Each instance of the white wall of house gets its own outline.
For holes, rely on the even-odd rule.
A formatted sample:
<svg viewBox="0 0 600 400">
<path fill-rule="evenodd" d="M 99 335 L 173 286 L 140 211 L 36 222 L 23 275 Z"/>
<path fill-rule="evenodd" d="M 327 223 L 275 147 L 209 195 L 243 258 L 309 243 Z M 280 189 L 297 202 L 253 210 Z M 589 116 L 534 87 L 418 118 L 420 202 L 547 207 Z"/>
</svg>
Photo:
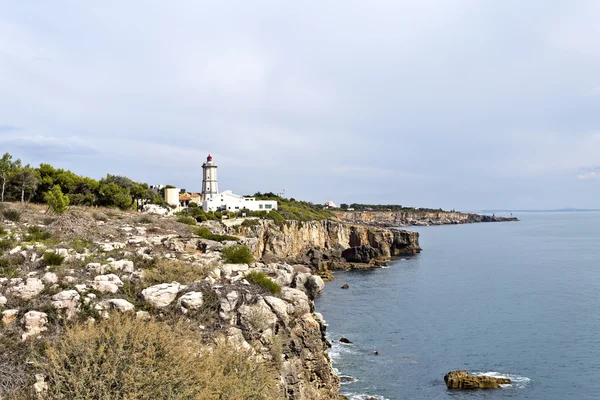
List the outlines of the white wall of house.
<svg viewBox="0 0 600 400">
<path fill-rule="evenodd" d="M 270 200 L 257 200 L 251 197 L 245 197 L 233 194 L 231 191 L 225 191 L 215 195 L 208 196 L 203 203 L 203 208 L 206 212 L 215 211 L 222 211 L 224 210 L 233 212 L 237 212 L 243 209 L 247 209 L 251 211 L 264 211 L 277 210 L 277 202 Z"/>
<path fill-rule="evenodd" d="M 179 189 L 175 188 L 166 188 L 164 194 L 166 204 L 167 203 L 174 206 L 178 206 L 180 205 L 179 198 Z"/>
</svg>

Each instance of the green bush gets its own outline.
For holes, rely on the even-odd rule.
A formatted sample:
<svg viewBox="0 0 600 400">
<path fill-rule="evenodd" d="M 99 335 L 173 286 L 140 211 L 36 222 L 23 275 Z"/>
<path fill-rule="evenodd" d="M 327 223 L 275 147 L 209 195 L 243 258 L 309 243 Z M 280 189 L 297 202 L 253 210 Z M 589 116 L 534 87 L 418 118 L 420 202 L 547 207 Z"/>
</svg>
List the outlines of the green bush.
<svg viewBox="0 0 600 400">
<path fill-rule="evenodd" d="M 208 272 L 213 268 L 209 267 L 195 265 L 177 260 L 161 260 L 149 269 L 145 269 L 143 275 L 143 282 L 145 286 L 148 286 L 176 281 L 182 284 L 189 284 L 195 281 L 204 279 L 208 276 Z"/>
<path fill-rule="evenodd" d="M 52 211 L 58 214 L 62 214 L 66 211 L 70 201 L 68 196 L 64 195 L 59 185 L 55 185 L 52 189 L 44 194 L 44 199 L 47 203 Z"/>
<path fill-rule="evenodd" d="M 246 227 L 254 227 L 260 225 L 260 221 L 257 219 L 246 219 L 242 222 L 241 226 Z"/>
<path fill-rule="evenodd" d="M 45 266 L 60 266 L 63 262 L 65 258 L 65 257 L 59 254 L 52 252 L 45 252 L 42 257 L 42 264 Z"/>
<path fill-rule="evenodd" d="M 18 276 L 19 265 L 21 265 L 23 260 L 19 258 L 15 257 L 0 257 L 0 277 L 7 278 L 14 278 Z"/>
<path fill-rule="evenodd" d="M 280 292 L 281 288 L 280 284 L 265 275 L 264 272 L 253 271 L 245 275 L 245 278 L 250 282 L 258 285 L 266 289 L 272 293 L 272 294 L 276 294 Z"/>
<path fill-rule="evenodd" d="M 153 223 L 153 219 L 147 216 L 142 216 L 138 221 L 139 223 L 144 224 L 149 224 Z"/>
<path fill-rule="evenodd" d="M 280 213 L 275 210 L 272 210 L 268 212 L 265 218 L 268 219 L 272 220 L 277 223 L 281 223 L 286 221 L 285 220 Z"/>
<path fill-rule="evenodd" d="M 49 231 L 42 229 L 37 226 L 30 226 L 27 230 L 27 235 L 26 237 L 27 241 L 34 242 L 42 242 L 46 241 L 52 237 L 52 235 Z"/>
<path fill-rule="evenodd" d="M 181 400 L 185 399 L 224 400 L 244 399 L 265 400 L 278 398 L 274 377 L 276 373 L 266 363 L 258 361 L 247 352 L 222 341 L 210 351 L 200 341 L 197 333 L 179 322 L 173 326 L 153 320 L 145 322 L 131 316 L 114 314 L 107 320 L 102 319 L 93 324 L 81 323 L 66 327 L 59 340 L 47 342 L 39 362 L 39 370 L 47 377 L 48 389 L 47 398 L 58 400 L 75 399 L 160 399 Z"/>
<path fill-rule="evenodd" d="M 177 218 L 177 222 L 183 223 L 189 225 L 196 225 L 196 221 L 194 218 L 187 216 L 180 216 Z"/>
<path fill-rule="evenodd" d="M 16 240 L 12 238 L 3 238 L 5 239 L 0 239 L 0 252 L 2 252 L 13 248 L 16 244 Z"/>
<path fill-rule="evenodd" d="M 7 208 L 2 210 L 2 214 L 5 219 L 13 222 L 17 222 L 20 220 L 21 214 L 18 210 L 16 210 Z"/>
<path fill-rule="evenodd" d="M 196 229 L 195 228 L 194 233 L 197 235 L 202 238 L 219 242 L 230 241 L 236 241 L 240 239 L 238 238 L 233 236 L 227 235 L 222 235 L 214 234 L 206 227 L 200 227 Z"/>
<path fill-rule="evenodd" d="M 234 245 L 223 248 L 222 254 L 223 258 L 226 263 L 237 264 L 249 264 L 253 262 L 253 256 L 247 246 L 241 245 Z"/>
<path fill-rule="evenodd" d="M 1 224 L 0 226 L 0 236 L 4 235 L 8 232 L 7 231 Z"/>
</svg>

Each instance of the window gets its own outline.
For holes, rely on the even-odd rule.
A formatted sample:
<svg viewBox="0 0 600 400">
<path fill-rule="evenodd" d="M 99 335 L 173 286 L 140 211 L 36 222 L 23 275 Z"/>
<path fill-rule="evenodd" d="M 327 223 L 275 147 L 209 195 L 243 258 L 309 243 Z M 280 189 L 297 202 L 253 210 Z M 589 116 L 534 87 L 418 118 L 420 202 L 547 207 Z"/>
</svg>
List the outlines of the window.
<svg viewBox="0 0 600 400">
<path fill-rule="evenodd" d="M 236 210 L 239 210 L 239 207 L 235 207 Z"/>
<path fill-rule="evenodd" d="M 270 204 L 266 204 L 265 207 L 265 209 L 272 209 L 272 205 Z"/>
<path fill-rule="evenodd" d="M 263 205 L 261 204 L 259 204 L 259 209 L 263 209 Z"/>
</svg>

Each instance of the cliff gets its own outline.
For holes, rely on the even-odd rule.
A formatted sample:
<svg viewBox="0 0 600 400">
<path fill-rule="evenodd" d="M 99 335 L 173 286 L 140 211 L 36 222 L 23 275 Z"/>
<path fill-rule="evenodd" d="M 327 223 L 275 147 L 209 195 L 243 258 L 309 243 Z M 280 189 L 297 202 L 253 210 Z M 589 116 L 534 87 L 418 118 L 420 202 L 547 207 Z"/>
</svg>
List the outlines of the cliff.
<svg viewBox="0 0 600 400">
<path fill-rule="evenodd" d="M 335 218 L 344 222 L 356 224 L 362 224 L 385 227 L 416 226 L 475 223 L 488 222 L 501 222 L 518 221 L 518 218 L 511 218 L 491 216 L 471 213 L 449 212 L 430 212 L 412 211 L 408 212 L 396 211 L 334 211 Z"/>
<path fill-rule="evenodd" d="M 305 222 L 293 221 L 277 224 L 270 221 L 263 221 L 257 227 L 243 229 L 243 234 L 254 238 L 247 241 L 256 258 L 268 261 L 273 260 L 284 260 L 310 265 L 313 271 L 322 272 L 328 269 L 364 268 L 368 263 L 386 260 L 396 256 L 418 254 L 421 250 L 419 243 L 419 234 L 415 232 L 327 220 Z M 343 257 L 343 251 L 350 249 L 366 249 L 372 250 L 373 256 L 366 259 L 357 260 L 353 259 L 349 261 Z"/>
<path fill-rule="evenodd" d="M 315 309 L 313 300 L 324 287 L 324 282 L 307 267 L 282 263 L 231 264 L 223 249 L 236 243 L 219 243 L 198 237 L 189 228 L 172 217 L 140 215 L 132 212 L 76 208 L 61 216 L 47 216 L 41 207 L 13 205 L 0 210 L 0 338 L 0 370 L 9 372 L 0 374 L 0 398 L 10 398 L 17 393 L 32 393 L 32 398 L 101 398 L 98 391 L 110 386 L 114 397 L 141 398 L 128 394 L 132 384 L 152 373 L 157 382 L 143 389 L 144 398 L 167 398 L 158 392 L 174 380 L 201 393 L 187 398 L 213 398 L 214 394 L 202 394 L 202 385 L 168 362 L 172 353 L 192 357 L 191 352 L 174 347 L 192 345 L 202 366 L 203 355 L 220 351 L 231 356 L 213 368 L 211 380 L 227 387 L 219 388 L 235 398 L 314 400 L 333 400 L 338 398 L 339 382 L 327 354 L 326 323 Z M 391 254 L 402 251 L 402 236 L 381 230 L 351 229 L 340 223 L 311 223 L 301 227 L 293 223 L 280 229 L 267 223 L 258 228 L 260 235 L 252 239 L 261 254 L 292 254 L 305 245 L 331 245 L 370 242 Z M 150 370 L 144 370 L 143 357 L 135 352 L 153 345 L 150 336 L 109 335 L 110 339 L 94 330 L 108 326 L 102 322 L 128 316 L 122 329 L 133 324 L 134 331 L 151 333 L 157 324 L 164 324 L 164 337 L 180 326 L 189 330 L 183 341 L 176 337 L 168 341 L 170 347 L 152 354 Z M 77 351 L 90 350 L 86 368 L 76 368 L 63 377 L 44 354 L 29 354 L 48 345 L 60 350 L 70 360 L 83 360 Z M 110 355 L 119 358 L 118 366 L 128 371 L 139 371 L 138 375 L 126 378 L 120 374 L 104 375 L 103 355 L 93 352 L 105 347 Z M 279 291 L 249 278 L 250 272 L 277 282 Z M 72 379 L 76 392 L 65 394 L 56 382 Z M 64 338 L 71 331 L 64 326 L 94 333 Z M 214 232 L 224 228 L 215 222 L 204 224 Z M 159 335 L 157 348 L 164 349 L 165 344 Z M 37 359 L 34 367 L 25 362 L 30 358 Z M 121 343 L 117 340 L 135 340 L 142 342 Z M 88 369 L 97 372 L 84 377 Z M 134 353 L 115 354 L 133 349 Z"/>
</svg>

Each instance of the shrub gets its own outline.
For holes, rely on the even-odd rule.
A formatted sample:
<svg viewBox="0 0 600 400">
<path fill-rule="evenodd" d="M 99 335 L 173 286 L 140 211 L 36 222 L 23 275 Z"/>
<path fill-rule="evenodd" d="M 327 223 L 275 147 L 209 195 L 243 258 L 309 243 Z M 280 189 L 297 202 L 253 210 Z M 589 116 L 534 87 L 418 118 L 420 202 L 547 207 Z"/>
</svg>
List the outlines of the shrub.
<svg viewBox="0 0 600 400">
<path fill-rule="evenodd" d="M 44 199 L 48 204 L 51 210 L 57 214 L 62 214 L 66 211 L 70 201 L 68 196 L 64 195 L 59 185 L 55 185 L 52 189 L 44 194 Z"/>
<path fill-rule="evenodd" d="M 46 241 L 52 237 L 52 236 L 51 232 L 42 229 L 36 226 L 32 226 L 28 227 L 27 232 L 28 232 L 26 237 L 28 241 L 33 242 L 42 242 Z"/>
<path fill-rule="evenodd" d="M 205 278 L 210 270 L 210 268 L 202 266 L 199 266 L 176 260 L 171 261 L 159 261 L 156 265 L 149 269 L 144 270 L 143 279 L 144 284 L 148 286 L 158 284 L 176 281 L 182 284 L 188 284 L 197 280 L 201 280 Z"/>
<path fill-rule="evenodd" d="M 95 220 L 98 221 L 106 222 L 108 220 L 108 216 L 106 214 L 102 213 L 93 213 L 92 215 Z"/>
<path fill-rule="evenodd" d="M 260 225 L 260 221 L 257 219 L 246 219 L 242 222 L 241 226 L 248 227 L 254 227 Z"/>
<path fill-rule="evenodd" d="M 0 227 L 0 236 L 3 235 L 4 235 L 8 232 L 7 231 L 1 224 Z"/>
<path fill-rule="evenodd" d="M 58 341 L 48 342 L 40 360 L 40 372 L 46 375 L 49 388 L 48 398 L 57 399 L 204 399 L 208 400 L 227 399 L 248 399 L 265 400 L 278 398 L 274 382 L 274 372 L 266 363 L 257 361 L 248 351 L 238 349 L 223 341 L 212 351 L 207 351 L 198 339 L 197 334 L 179 323 L 172 327 L 164 323 L 153 321 L 144 322 L 131 316 L 114 314 L 108 320 L 101 320 L 94 324 L 76 324 L 66 328 Z"/>
<path fill-rule="evenodd" d="M 65 258 L 65 257 L 57 253 L 51 252 L 45 252 L 42 257 L 42 264 L 45 266 L 60 266 L 63 262 Z"/>
<path fill-rule="evenodd" d="M 2 210 L 2 214 L 5 219 L 13 222 L 17 222 L 20 220 L 21 214 L 18 210 L 16 210 L 7 208 Z"/>
<path fill-rule="evenodd" d="M 280 213 L 275 210 L 272 210 L 267 213 L 266 218 L 267 219 L 273 220 L 274 222 L 279 223 L 285 222 L 285 220 Z"/>
<path fill-rule="evenodd" d="M 71 242 L 70 247 L 74 249 L 77 253 L 84 253 L 86 249 L 88 249 L 92 244 L 91 240 L 85 239 L 76 239 Z"/>
<path fill-rule="evenodd" d="M 279 293 L 281 290 L 281 285 L 265 275 L 264 272 L 253 271 L 245 275 L 245 278 L 250 282 L 258 285 L 268 290 L 273 294 Z"/>
<path fill-rule="evenodd" d="M 13 238 L 3 238 L 5 239 L 0 239 L 0 252 L 2 252 L 11 249 L 15 246 L 16 242 Z"/>
<path fill-rule="evenodd" d="M 223 259 L 226 263 L 239 264 L 248 264 L 253 262 L 253 256 L 249 249 L 244 245 L 232 245 L 224 248 L 222 252 Z"/>
<path fill-rule="evenodd" d="M 149 224 L 153 223 L 153 221 L 150 217 L 146 216 L 142 216 L 138 221 L 139 223 L 144 224 Z"/>
<path fill-rule="evenodd" d="M 196 225 L 196 221 L 194 218 L 187 216 L 180 216 L 177 218 L 177 222 L 183 223 L 189 225 Z"/>
<path fill-rule="evenodd" d="M 236 241 L 240 239 L 238 238 L 233 236 L 227 235 L 222 235 L 214 234 L 206 227 L 200 227 L 196 229 L 195 228 L 194 233 L 202 238 L 219 242 L 228 241 Z"/>
<path fill-rule="evenodd" d="M 22 260 L 16 257 L 0 257 L 0 277 L 7 278 L 14 278 L 18 276 L 19 265 L 22 264 Z"/>
</svg>

